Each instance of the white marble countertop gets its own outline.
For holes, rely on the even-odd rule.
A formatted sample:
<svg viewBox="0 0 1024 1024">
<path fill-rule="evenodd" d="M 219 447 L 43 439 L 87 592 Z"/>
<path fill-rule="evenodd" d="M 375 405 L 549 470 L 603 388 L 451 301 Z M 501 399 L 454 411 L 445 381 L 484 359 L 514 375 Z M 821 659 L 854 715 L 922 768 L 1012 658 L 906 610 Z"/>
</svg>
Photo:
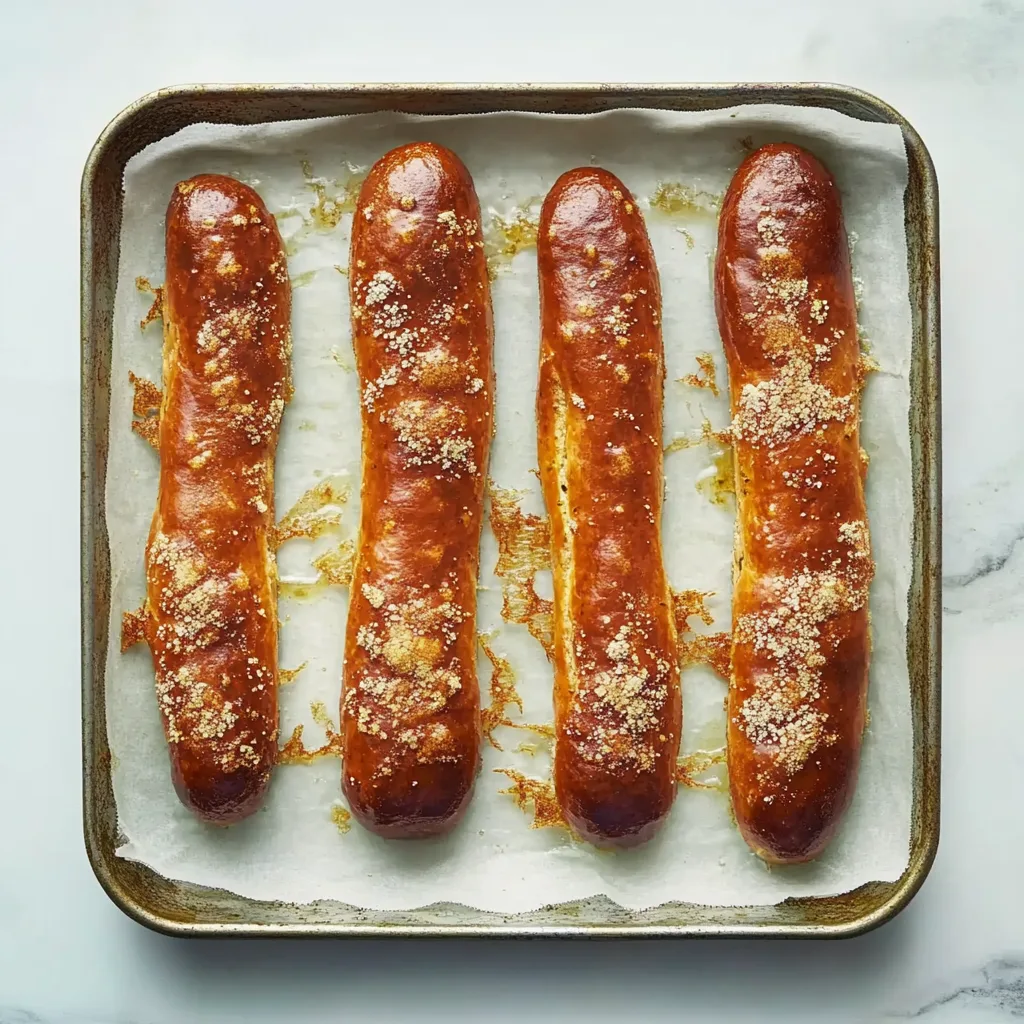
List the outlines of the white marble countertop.
<svg viewBox="0 0 1024 1024">
<path fill-rule="evenodd" d="M 596 0 L 523 0 L 499 7 L 469 0 L 285 6 L 269 2 L 12 0 L 0 6 L 3 242 L 0 265 L 3 334 L 0 478 L 6 483 L 0 516 L 8 573 L 0 597 L 6 656 L 0 777 L 0 1023 L 167 1024 L 182 1022 L 455 1019 L 652 1019 L 728 1021 L 1007 1021 L 1024 1016 L 1024 885 L 1018 857 L 1024 835 L 1024 747 L 1016 733 L 1024 716 L 1019 653 L 1024 601 L 1024 248 L 1014 248 L 1024 237 L 1024 1 L 1014 0 L 861 0 L 856 4 L 791 0 L 701 3 L 653 0 L 623 8 Z M 128 920 L 108 901 L 91 874 L 81 840 L 79 733 L 78 490 L 78 183 L 88 149 L 107 120 L 135 97 L 159 85 L 191 81 L 442 80 L 833 80 L 871 90 L 905 113 L 930 147 L 939 175 L 942 218 L 945 515 L 944 756 L 941 846 L 931 876 L 905 913 L 872 934 L 847 942 L 413 943 L 188 942 L 155 935 Z"/>
</svg>

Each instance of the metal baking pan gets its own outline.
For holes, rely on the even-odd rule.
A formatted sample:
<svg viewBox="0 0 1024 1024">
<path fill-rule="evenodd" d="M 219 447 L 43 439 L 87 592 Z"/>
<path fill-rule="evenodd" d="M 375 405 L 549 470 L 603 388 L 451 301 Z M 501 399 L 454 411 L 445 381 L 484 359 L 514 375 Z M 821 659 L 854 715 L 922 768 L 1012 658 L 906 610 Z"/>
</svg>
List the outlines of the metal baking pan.
<svg viewBox="0 0 1024 1024">
<path fill-rule="evenodd" d="M 894 109 L 868 93 L 834 84 L 766 84 L 697 85 L 234 85 L 176 87 L 146 95 L 118 115 L 100 135 L 85 165 L 81 191 L 82 471 L 82 676 L 84 829 L 87 852 L 97 878 L 112 900 L 127 914 L 153 929 L 180 936 L 295 936 L 754 937 L 848 937 L 867 931 L 896 915 L 917 892 L 933 862 L 939 835 L 941 560 L 938 205 L 936 176 L 927 150 L 914 128 Z M 717 907 L 678 903 L 631 913 L 602 898 L 548 907 L 527 914 L 501 915 L 449 904 L 402 912 L 369 911 L 329 900 L 305 905 L 255 901 L 224 891 L 166 879 L 140 865 L 116 857 L 117 831 L 106 724 L 104 667 L 108 635 L 110 580 L 104 489 L 107 462 L 112 318 L 118 269 L 123 171 L 128 160 L 152 143 L 192 123 L 254 123 L 390 110 L 427 114 L 454 114 L 505 110 L 584 114 L 626 107 L 680 110 L 702 110 L 758 103 L 826 107 L 863 120 L 899 124 L 905 140 L 910 170 L 905 202 L 913 331 L 910 417 L 914 488 L 913 575 L 909 597 L 908 650 L 913 722 L 913 796 L 910 859 L 902 878 L 892 883 L 872 883 L 838 896 L 789 899 L 777 906 Z"/>
</svg>

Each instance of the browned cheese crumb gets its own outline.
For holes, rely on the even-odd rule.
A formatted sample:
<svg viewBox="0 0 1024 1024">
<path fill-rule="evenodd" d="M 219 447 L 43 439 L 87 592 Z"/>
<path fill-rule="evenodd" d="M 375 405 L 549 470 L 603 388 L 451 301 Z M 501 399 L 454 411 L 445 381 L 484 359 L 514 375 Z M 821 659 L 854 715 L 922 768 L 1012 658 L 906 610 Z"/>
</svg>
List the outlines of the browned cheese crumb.
<svg viewBox="0 0 1024 1024">
<path fill-rule="evenodd" d="M 872 571 L 867 526 L 862 520 L 836 524 L 837 556 L 830 569 L 798 571 L 789 576 L 770 576 L 759 581 L 760 610 L 739 616 L 735 624 L 735 644 L 749 646 L 773 667 L 756 675 L 754 690 L 743 701 L 734 720 L 753 745 L 774 750 L 775 763 L 789 776 L 801 769 L 818 746 L 832 742 L 827 713 L 820 709 L 822 670 L 828 660 L 823 636 L 832 619 L 865 607 Z M 856 417 L 860 383 L 848 394 L 838 394 L 824 382 L 818 370 L 831 364 L 834 346 L 846 333 L 830 324 L 830 302 L 814 293 L 787 244 L 784 222 L 765 207 L 758 222 L 760 277 L 756 309 L 743 315 L 760 335 L 765 353 L 775 364 L 770 377 L 743 385 L 731 429 L 737 443 L 755 449 L 784 450 L 793 440 L 822 433 L 828 423 L 848 423 Z M 788 485 L 807 495 L 823 487 L 822 475 L 836 456 L 819 450 L 824 470 L 807 458 L 798 470 L 790 466 L 781 472 Z M 805 315 L 812 325 L 806 335 L 800 325 Z"/>
<path fill-rule="evenodd" d="M 463 667 L 453 649 L 468 613 L 454 599 L 454 593 L 448 585 L 399 598 L 393 585 L 380 586 L 363 582 L 356 600 L 365 600 L 374 612 L 372 620 L 359 627 L 356 642 L 370 661 L 355 684 L 346 688 L 344 696 L 345 713 L 353 719 L 359 732 L 396 743 L 396 752 L 387 756 L 376 771 L 383 776 L 392 772 L 392 758 L 403 755 L 422 765 L 450 759 L 450 732 L 443 723 L 435 720 L 462 689 Z"/>
</svg>

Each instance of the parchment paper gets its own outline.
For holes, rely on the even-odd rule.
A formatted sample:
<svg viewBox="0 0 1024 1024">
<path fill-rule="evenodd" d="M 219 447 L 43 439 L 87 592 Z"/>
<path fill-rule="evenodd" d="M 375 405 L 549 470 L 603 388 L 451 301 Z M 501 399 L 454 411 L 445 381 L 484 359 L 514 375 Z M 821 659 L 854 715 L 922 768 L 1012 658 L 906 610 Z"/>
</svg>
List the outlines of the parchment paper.
<svg viewBox="0 0 1024 1024">
<path fill-rule="evenodd" d="M 507 913 L 603 894 L 630 910 L 676 900 L 721 905 L 772 904 L 791 896 L 840 893 L 872 880 L 895 880 L 908 863 L 912 740 L 905 644 L 912 513 L 908 415 L 911 334 L 903 203 L 907 169 L 902 136 L 896 126 L 863 123 L 830 111 L 763 106 L 701 114 L 625 111 L 576 117 L 504 114 L 428 118 L 389 114 L 244 127 L 194 126 L 150 147 L 127 165 L 114 329 L 107 515 L 111 547 L 112 613 L 106 680 L 113 783 L 123 844 L 117 852 L 165 875 L 262 899 L 304 902 L 328 897 L 366 908 L 407 909 L 444 900 Z M 809 147 L 834 171 L 842 192 L 856 275 L 862 280 L 861 331 L 880 366 L 865 390 L 862 439 L 869 456 L 868 507 L 877 572 L 870 594 L 874 642 L 867 730 L 859 786 L 841 834 L 815 865 L 769 870 L 749 852 L 732 823 L 724 791 L 681 788 L 670 820 L 655 840 L 634 852 L 601 853 L 552 829 L 537 830 L 501 789 L 508 785 L 498 766 L 546 779 L 551 765 L 545 741 L 533 755 L 516 749 L 530 734 L 504 728 L 495 733 L 505 751 L 486 745 L 471 810 L 452 836 L 419 842 L 383 841 L 357 826 L 342 835 L 331 816 L 341 804 L 338 760 L 277 768 L 266 807 L 245 822 L 226 830 L 202 826 L 180 805 L 172 789 L 147 649 L 118 650 L 121 611 L 138 607 L 144 593 L 143 550 L 156 495 L 158 459 L 131 430 L 130 370 L 160 382 L 160 328 L 138 328 L 150 298 L 135 290 L 136 275 L 163 281 L 163 215 L 174 183 L 200 171 L 232 174 L 259 189 L 287 241 L 294 292 L 294 399 L 285 414 L 275 474 L 278 515 L 326 474 L 340 474 L 354 485 L 340 533 L 285 543 L 279 554 L 282 576 L 314 579 L 310 558 L 353 533 L 358 520 L 359 406 L 348 322 L 347 268 L 350 211 L 331 227 L 347 189 L 390 147 L 420 138 L 437 141 L 459 152 L 475 179 L 485 220 L 538 212 L 540 200 L 563 170 L 598 163 L 619 175 L 641 204 L 657 256 L 664 297 L 666 439 L 698 433 L 705 416 L 718 429 L 728 424 L 725 365 L 713 312 L 711 277 L 716 227 L 714 205 L 749 146 L 785 139 Z M 538 341 L 536 262 L 532 248 L 501 265 L 492 287 L 496 330 L 497 428 L 489 472 L 499 486 L 524 489 L 527 509 L 539 512 L 534 405 Z M 703 444 L 666 456 L 665 553 L 673 587 L 711 590 L 716 630 L 728 630 L 734 506 L 714 504 L 696 483 L 712 470 L 714 450 Z M 281 599 L 281 666 L 309 665 L 281 694 L 281 738 L 302 721 L 308 747 L 323 741 L 309 703 L 322 700 L 336 723 L 348 592 L 333 586 L 313 600 Z M 515 668 L 527 722 L 551 722 L 551 671 L 541 648 L 522 626 L 501 623 L 495 539 L 484 530 L 478 626 Z M 722 746 L 726 684 L 699 666 L 684 671 L 684 752 Z M 685 185 L 693 206 L 673 216 L 649 207 L 649 199 L 663 182 Z M 698 369 L 695 356 L 712 352 L 722 396 L 676 381 Z M 485 705 L 491 667 L 481 656 L 479 671 Z M 540 579 L 539 592 L 550 597 L 550 580 Z M 703 777 L 725 779 L 722 766 Z"/>
</svg>

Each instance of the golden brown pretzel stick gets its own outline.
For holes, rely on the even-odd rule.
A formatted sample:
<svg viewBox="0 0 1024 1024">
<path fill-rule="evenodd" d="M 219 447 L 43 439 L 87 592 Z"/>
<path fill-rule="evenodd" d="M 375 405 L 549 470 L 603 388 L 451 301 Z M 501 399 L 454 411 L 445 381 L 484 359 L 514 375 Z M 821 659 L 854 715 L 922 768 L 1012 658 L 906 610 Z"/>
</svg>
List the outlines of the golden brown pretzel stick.
<svg viewBox="0 0 1024 1024">
<path fill-rule="evenodd" d="M 202 174 L 176 186 L 166 217 L 167 272 L 164 293 L 163 393 L 157 442 L 161 461 L 159 495 L 146 552 L 147 597 L 144 629 L 154 660 L 157 693 L 171 755 L 173 780 L 182 801 L 204 820 L 225 824 L 250 814 L 262 800 L 277 750 L 277 636 L 276 573 L 273 549 L 273 461 L 281 415 L 290 390 L 290 288 L 283 247 L 274 221 L 253 189 L 231 178 Z"/>
<path fill-rule="evenodd" d="M 476 592 L 487 458 L 493 425 L 492 318 L 478 202 L 469 174 L 455 155 L 441 147 L 423 142 L 386 153 L 366 177 L 355 213 L 350 266 L 353 337 L 362 390 L 363 434 L 362 514 L 348 622 L 342 719 L 345 739 L 344 790 L 356 819 L 380 835 L 402 837 L 429 834 L 450 828 L 466 806 L 478 767 L 481 736 L 475 630 Z"/>
<path fill-rule="evenodd" d="M 738 507 L 736 566 L 733 606 L 734 634 L 728 729 L 729 774 L 735 818 L 747 842 L 766 860 L 783 863 L 809 860 L 818 854 L 833 836 L 854 789 L 865 717 L 869 653 L 868 590 L 872 572 L 863 483 L 866 466 L 859 442 L 861 367 L 852 279 L 838 190 L 828 171 L 811 155 L 793 145 L 769 145 L 748 156 L 735 175 L 721 212 L 715 283 L 718 318 L 729 366 Z"/>
<path fill-rule="evenodd" d="M 668 813 L 676 792 L 675 767 L 681 728 L 677 635 L 661 551 L 663 355 L 659 282 L 651 246 L 635 202 L 618 178 L 601 169 L 583 168 L 563 174 L 543 204 L 538 239 L 542 335 L 538 397 L 539 461 L 544 494 L 550 517 L 555 600 L 555 786 L 564 815 L 576 831 L 596 843 L 638 843 L 650 837 Z"/>
</svg>

